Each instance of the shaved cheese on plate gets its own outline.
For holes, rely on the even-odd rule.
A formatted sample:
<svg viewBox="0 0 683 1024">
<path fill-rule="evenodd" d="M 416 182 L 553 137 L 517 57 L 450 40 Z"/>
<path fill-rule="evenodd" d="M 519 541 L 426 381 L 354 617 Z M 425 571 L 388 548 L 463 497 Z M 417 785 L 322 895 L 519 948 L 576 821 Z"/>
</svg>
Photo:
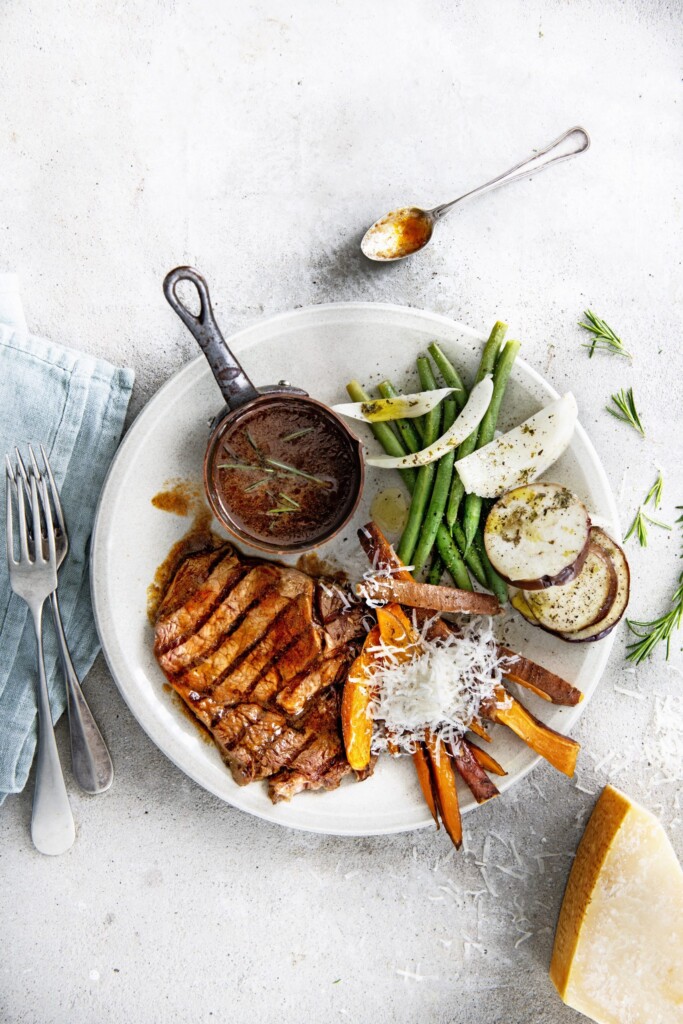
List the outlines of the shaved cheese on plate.
<svg viewBox="0 0 683 1024">
<path fill-rule="evenodd" d="M 496 690 L 503 683 L 503 675 L 508 658 L 501 656 L 488 617 L 473 617 L 470 621 L 458 623 L 458 633 L 451 633 L 445 638 L 428 639 L 430 621 L 424 623 L 412 658 L 405 659 L 405 647 L 394 648 L 383 641 L 371 651 L 378 656 L 378 664 L 372 678 L 376 688 L 372 712 L 373 720 L 383 722 L 394 743 L 406 753 L 412 753 L 418 743 L 424 740 L 428 733 L 438 737 L 453 749 L 457 749 L 473 718 L 479 717 L 483 701 L 495 701 Z M 373 740 L 373 752 L 386 749 L 386 734 L 379 730 Z"/>
<path fill-rule="evenodd" d="M 563 1001 L 599 1024 L 683 1024 L 683 871 L 662 826 L 654 816 L 618 790 L 607 785 L 598 801 L 581 840 L 570 874 L 558 922 L 549 974 Z"/>
</svg>

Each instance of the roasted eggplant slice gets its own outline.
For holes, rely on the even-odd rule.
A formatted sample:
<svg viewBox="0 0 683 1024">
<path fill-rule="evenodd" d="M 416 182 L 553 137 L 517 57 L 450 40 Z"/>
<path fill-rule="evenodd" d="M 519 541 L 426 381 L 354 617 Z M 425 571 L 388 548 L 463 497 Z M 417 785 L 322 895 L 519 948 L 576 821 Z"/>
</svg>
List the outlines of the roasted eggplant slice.
<svg viewBox="0 0 683 1024">
<path fill-rule="evenodd" d="M 484 533 L 485 548 L 491 562 L 501 577 L 514 586 L 526 590 L 538 590 L 567 583 L 576 577 L 582 569 L 588 551 L 591 522 L 587 509 L 577 496 L 561 485 L 549 482 L 517 487 L 503 495 L 492 508 L 488 516 Z"/>
<path fill-rule="evenodd" d="M 586 642 L 598 640 L 606 636 L 618 624 L 625 612 L 628 604 L 630 591 L 630 572 L 628 562 L 623 551 L 602 529 L 594 528 L 591 531 L 591 542 L 600 546 L 610 559 L 615 571 L 617 583 L 616 593 L 611 606 L 605 616 L 590 626 L 575 632 L 558 634 L 564 640 L 570 642 Z"/>
<path fill-rule="evenodd" d="M 541 626 L 559 633 L 573 633 L 591 626 L 603 618 L 610 610 L 617 592 L 617 575 L 610 557 L 598 544 L 591 544 L 581 572 L 568 584 L 525 593 L 526 603 Z"/>
</svg>

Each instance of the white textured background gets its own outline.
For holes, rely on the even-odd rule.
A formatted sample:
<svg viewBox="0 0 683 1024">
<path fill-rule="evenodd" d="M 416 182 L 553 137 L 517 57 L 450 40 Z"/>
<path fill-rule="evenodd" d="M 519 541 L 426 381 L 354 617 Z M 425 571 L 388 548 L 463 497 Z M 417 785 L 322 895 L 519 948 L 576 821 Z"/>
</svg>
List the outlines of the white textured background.
<svg viewBox="0 0 683 1024">
<path fill-rule="evenodd" d="M 136 367 L 133 416 L 167 376 L 195 354 L 194 343 L 162 299 L 163 273 L 180 262 L 196 263 L 208 277 L 225 330 L 297 305 L 345 299 L 376 299 L 427 307 L 483 329 L 500 315 L 524 341 L 524 355 L 560 390 L 571 384 L 628 523 L 659 462 L 666 471 L 664 518 L 683 500 L 681 274 L 681 4 L 650 0 L 464 0 L 359 0 L 226 3 L 192 0 L 4 2 L 0 7 L 0 269 L 20 272 L 30 326 L 53 339 Z M 130 716 L 101 662 L 85 687 L 113 751 L 118 776 L 110 794 L 94 799 L 72 793 L 79 838 L 69 855 L 53 861 L 34 853 L 29 840 L 30 792 L 8 801 L 0 816 L 0 1017 L 6 1024 L 231 1022 L 235 1024 L 349 1021 L 558 1024 L 580 1019 L 560 1003 L 547 977 L 552 934 L 571 857 L 597 792 L 609 778 L 661 814 L 680 853 L 683 839 L 683 698 L 679 636 L 668 667 L 659 653 L 635 673 L 623 662 L 623 629 L 600 689 L 575 732 L 584 746 L 576 785 L 542 767 L 510 794 L 466 819 L 467 851 L 455 856 L 446 837 L 429 832 L 360 841 L 282 831 L 224 806 L 185 778 L 153 747 Z M 577 122 L 590 129 L 594 147 L 577 160 L 465 206 L 444 223 L 430 251 L 400 266 L 375 269 L 358 258 L 357 243 L 365 225 L 393 204 L 441 202 L 487 179 Z M 653 530 L 648 549 L 628 548 L 635 575 L 631 615 L 644 618 L 665 609 L 679 569 L 680 536 Z M 605 356 L 588 361 L 575 322 L 588 304 L 617 328 L 634 355 L 633 365 Z M 645 442 L 602 412 L 609 392 L 633 383 L 649 436 Z M 482 854 L 490 862 L 491 893 L 481 877 Z"/>
</svg>

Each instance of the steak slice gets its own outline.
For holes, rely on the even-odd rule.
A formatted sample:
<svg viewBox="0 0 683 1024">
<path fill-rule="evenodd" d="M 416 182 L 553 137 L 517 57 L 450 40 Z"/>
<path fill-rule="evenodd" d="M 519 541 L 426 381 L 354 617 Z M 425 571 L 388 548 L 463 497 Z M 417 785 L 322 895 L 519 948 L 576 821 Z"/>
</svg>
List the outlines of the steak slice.
<svg viewBox="0 0 683 1024">
<path fill-rule="evenodd" d="M 345 758 L 340 722 L 340 688 L 365 632 L 362 610 L 340 583 L 313 579 L 310 575 L 286 566 L 242 557 L 228 543 L 210 551 L 189 554 L 179 565 L 159 606 L 155 628 L 155 656 L 171 685 L 212 736 L 238 785 L 269 778 L 269 795 L 274 802 L 288 799 L 302 790 L 335 788 L 351 770 Z"/>
</svg>

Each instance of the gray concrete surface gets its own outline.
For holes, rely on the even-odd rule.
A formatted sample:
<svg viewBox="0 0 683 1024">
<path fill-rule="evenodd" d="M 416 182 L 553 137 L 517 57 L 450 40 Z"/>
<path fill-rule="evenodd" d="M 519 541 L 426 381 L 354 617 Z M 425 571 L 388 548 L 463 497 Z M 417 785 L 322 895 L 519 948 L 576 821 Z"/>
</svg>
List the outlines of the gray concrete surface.
<svg viewBox="0 0 683 1024">
<path fill-rule="evenodd" d="M 160 281 L 167 268 L 185 261 L 199 264 L 213 283 L 221 320 L 236 327 L 302 303 L 374 298 L 425 307 L 484 328 L 500 315 L 524 341 L 525 356 L 560 389 L 572 385 L 628 524 L 659 463 L 666 471 L 663 517 L 670 522 L 683 498 L 681 427 L 681 4 L 649 0 L 361 2 L 357 0 L 232 3 L 168 0 L 29 3 L 7 0 L 0 10 L 0 268 L 21 273 L 29 324 L 51 338 L 136 367 L 133 417 L 172 371 L 194 355 L 193 344 L 161 298 Z M 679 636 L 668 664 L 658 655 L 634 673 L 625 662 L 622 629 L 600 688 L 575 733 L 584 746 L 576 784 L 540 767 L 509 795 L 466 819 L 466 850 L 455 856 L 445 836 L 426 832 L 354 841 L 288 832 L 247 817 L 198 789 L 152 746 L 125 708 L 101 660 L 85 686 L 112 749 L 118 777 L 109 795 L 93 799 L 72 792 L 79 838 L 69 855 L 52 861 L 33 852 L 29 837 L 31 790 L 7 802 L 0 815 L 0 1018 L 8 1024 L 167 1024 L 229 1020 L 235 1024 L 334 1020 L 487 1024 L 567 1024 L 580 1018 L 560 1003 L 546 975 L 554 925 L 573 851 L 597 792 L 610 779 L 660 814 L 681 853 L 683 700 Z M 402 201 L 435 204 L 483 181 L 577 122 L 591 130 L 594 147 L 579 160 L 466 206 L 446 223 L 428 254 L 400 266 L 376 269 L 359 260 L 356 241 L 372 217 Z M 633 617 L 648 617 L 665 609 L 679 569 L 680 533 L 652 530 L 648 549 L 628 548 L 633 568 Z M 635 360 L 587 359 L 576 321 L 588 304 L 620 331 Z M 611 390 L 634 387 L 649 435 L 644 441 L 602 411 Z M 488 889 L 478 862 L 488 861 Z"/>
</svg>

